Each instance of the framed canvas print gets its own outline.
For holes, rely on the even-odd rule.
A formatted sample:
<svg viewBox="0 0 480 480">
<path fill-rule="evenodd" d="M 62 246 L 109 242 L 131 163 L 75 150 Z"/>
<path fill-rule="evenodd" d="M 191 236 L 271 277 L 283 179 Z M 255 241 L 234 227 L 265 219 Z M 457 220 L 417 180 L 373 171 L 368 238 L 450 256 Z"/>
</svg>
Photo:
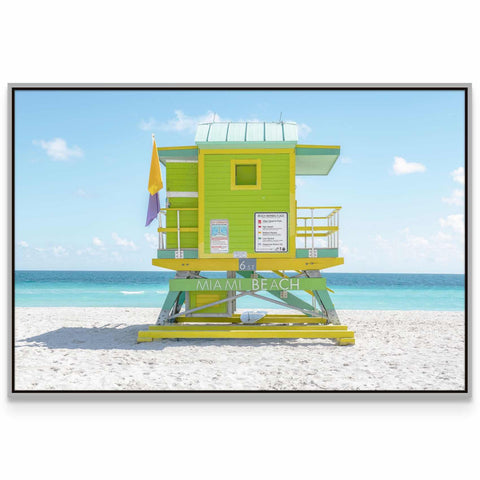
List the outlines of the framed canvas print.
<svg viewBox="0 0 480 480">
<path fill-rule="evenodd" d="M 468 394 L 468 245 L 469 85 L 11 85 L 12 237 L 12 267 L 11 392 L 17 394 L 67 392 L 294 392 Z"/>
</svg>

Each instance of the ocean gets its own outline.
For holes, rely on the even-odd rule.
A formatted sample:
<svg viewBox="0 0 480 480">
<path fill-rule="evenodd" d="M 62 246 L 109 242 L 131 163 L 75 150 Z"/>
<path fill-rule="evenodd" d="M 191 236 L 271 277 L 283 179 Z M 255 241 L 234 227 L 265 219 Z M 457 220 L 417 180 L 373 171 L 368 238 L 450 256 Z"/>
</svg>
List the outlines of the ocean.
<svg viewBox="0 0 480 480">
<path fill-rule="evenodd" d="M 175 275 L 171 272 L 99 271 L 15 271 L 14 306 L 23 307 L 151 307 L 160 308 L 168 291 L 168 281 Z M 421 310 L 444 311 L 463 311 L 465 299 L 465 280 L 463 274 L 396 274 L 324 273 L 328 285 L 335 293 L 331 294 L 336 309 L 375 310 Z M 282 308 L 277 305 L 252 298 L 245 297 L 237 300 L 237 308 Z M 301 291 L 298 296 L 310 302 L 311 296 Z M 219 273 L 209 273 L 209 277 L 218 278 L 223 275 Z"/>
</svg>

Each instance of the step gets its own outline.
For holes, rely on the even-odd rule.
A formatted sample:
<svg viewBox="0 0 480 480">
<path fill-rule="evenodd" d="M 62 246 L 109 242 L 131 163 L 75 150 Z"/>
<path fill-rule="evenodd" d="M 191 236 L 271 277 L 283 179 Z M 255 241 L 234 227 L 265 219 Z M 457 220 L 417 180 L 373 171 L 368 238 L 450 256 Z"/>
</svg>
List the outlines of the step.
<svg viewBox="0 0 480 480">
<path fill-rule="evenodd" d="M 272 329 L 268 330 L 257 328 L 244 327 L 240 329 L 204 329 L 198 328 L 194 330 L 186 329 L 177 329 L 165 328 L 138 332 L 138 342 L 151 341 L 155 339 L 170 338 L 222 338 L 226 339 L 231 338 L 261 338 L 265 339 L 284 338 L 310 338 L 343 339 L 354 338 L 354 332 L 342 329 L 298 329 L 295 327 L 285 327 L 282 329 Z"/>
</svg>

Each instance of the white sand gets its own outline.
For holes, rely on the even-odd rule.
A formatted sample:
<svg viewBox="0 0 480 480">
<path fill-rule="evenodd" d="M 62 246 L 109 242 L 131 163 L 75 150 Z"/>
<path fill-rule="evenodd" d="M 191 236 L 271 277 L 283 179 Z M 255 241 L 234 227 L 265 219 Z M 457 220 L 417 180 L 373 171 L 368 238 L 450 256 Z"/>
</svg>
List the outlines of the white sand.
<svg viewBox="0 0 480 480">
<path fill-rule="evenodd" d="M 464 390 L 464 316 L 463 312 L 387 311 L 340 311 L 339 316 L 343 324 L 355 331 L 356 346 L 336 347 L 332 341 L 320 339 L 212 340 L 167 340 L 136 344 L 137 332 L 155 323 L 159 309 L 141 308 L 23 308 L 16 308 L 15 327 L 15 389 L 20 390 Z"/>
</svg>

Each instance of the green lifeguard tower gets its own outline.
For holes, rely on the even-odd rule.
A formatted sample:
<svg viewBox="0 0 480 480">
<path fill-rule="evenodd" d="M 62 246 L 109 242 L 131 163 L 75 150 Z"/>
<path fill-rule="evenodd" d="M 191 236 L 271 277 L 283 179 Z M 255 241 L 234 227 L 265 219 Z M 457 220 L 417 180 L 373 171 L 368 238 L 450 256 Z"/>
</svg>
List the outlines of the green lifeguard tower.
<svg viewBox="0 0 480 480">
<path fill-rule="evenodd" d="M 340 146 L 298 145 L 297 124 L 290 122 L 215 122 L 198 124 L 194 146 L 157 147 L 158 159 L 166 168 L 166 207 L 160 209 L 159 246 L 153 265 L 176 271 L 175 279 L 170 280 L 169 291 L 155 325 L 139 333 L 138 342 L 163 338 L 332 338 L 342 345 L 354 344 L 354 333 L 340 323 L 321 270 L 345 263 L 338 255 L 339 206 L 299 206 L 296 201 L 295 180 L 297 175 L 328 175 L 340 153 Z M 236 299 L 247 296 L 288 309 L 292 313 L 279 315 L 236 314 Z M 297 296 L 295 291 L 306 291 L 311 298 L 311 303 Z M 222 278 L 206 277 L 212 271 L 223 272 Z"/>
</svg>

